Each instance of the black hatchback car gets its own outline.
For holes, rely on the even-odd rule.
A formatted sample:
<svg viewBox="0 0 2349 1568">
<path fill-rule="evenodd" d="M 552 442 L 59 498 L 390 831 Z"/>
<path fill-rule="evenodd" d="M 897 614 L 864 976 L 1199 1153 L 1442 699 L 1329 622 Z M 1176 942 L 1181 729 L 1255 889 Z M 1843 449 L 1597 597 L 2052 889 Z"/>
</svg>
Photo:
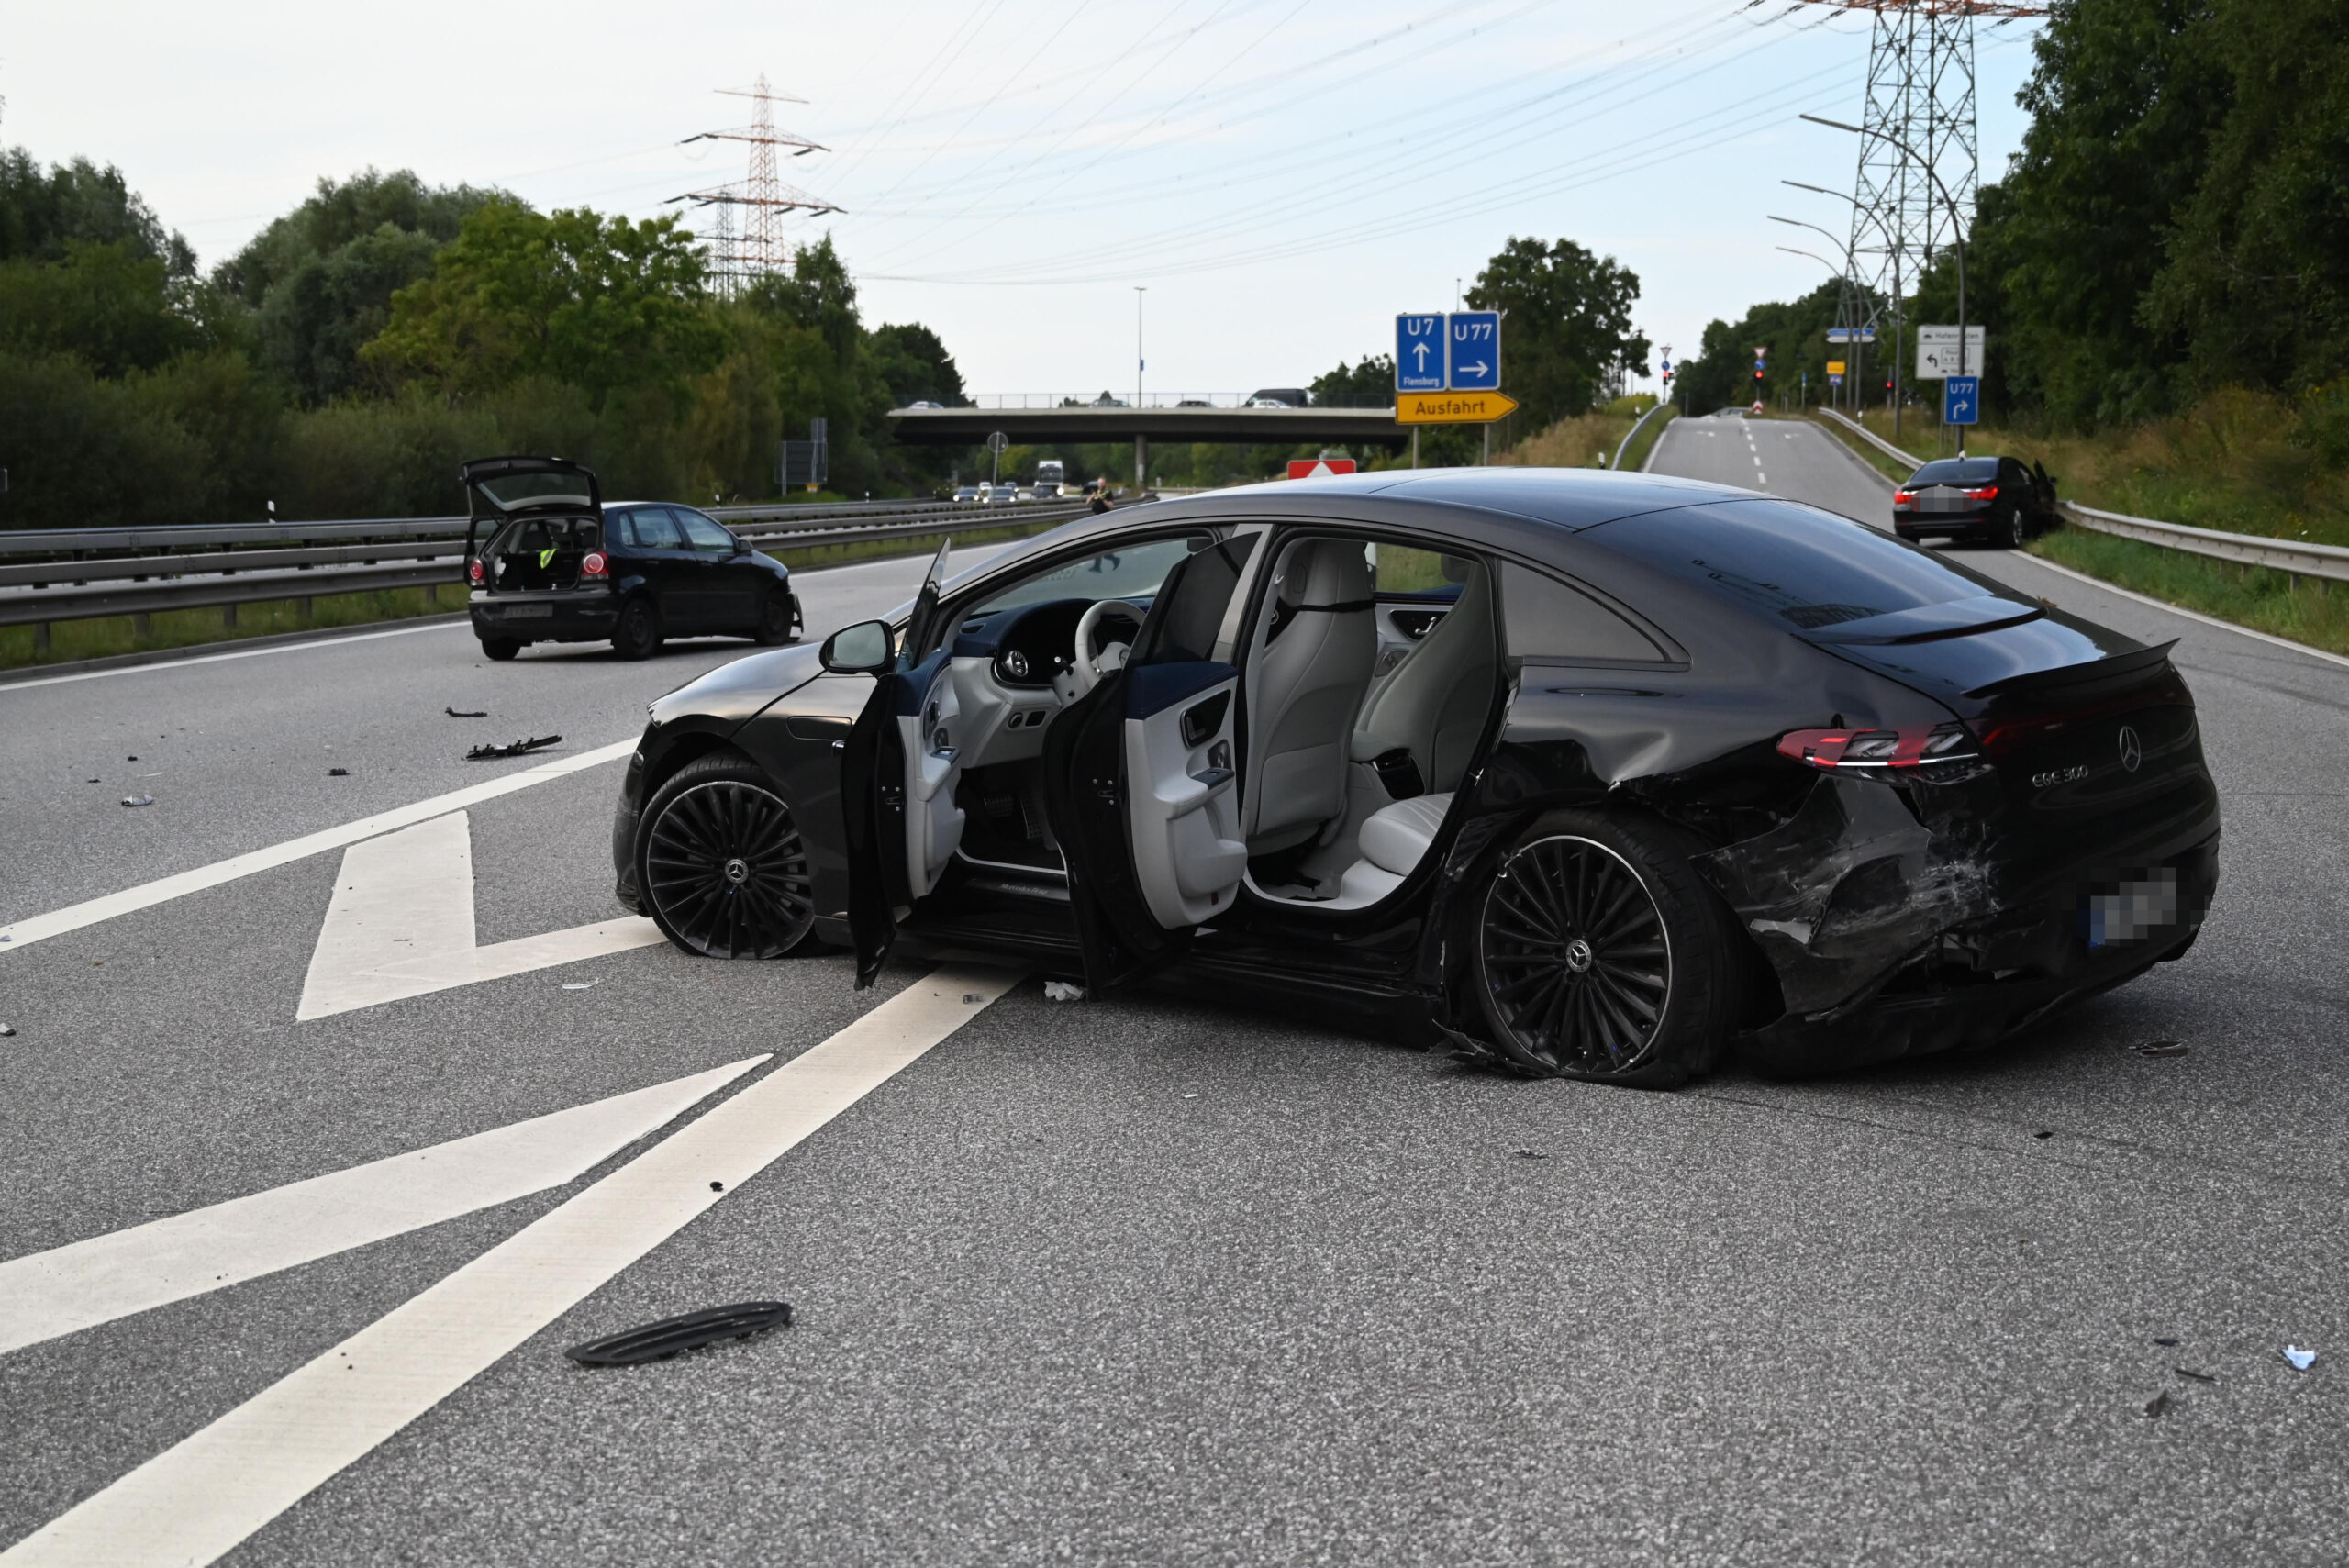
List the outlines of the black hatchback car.
<svg viewBox="0 0 2349 1568">
<path fill-rule="evenodd" d="M 609 641 L 623 659 L 647 658 L 670 636 L 735 635 L 771 645 L 792 641 L 802 623 L 787 567 L 750 547 L 714 518 L 674 502 L 603 502 L 595 473 L 581 465 L 552 458 L 511 456 L 472 461 L 460 468 L 471 506 L 467 556 L 472 625 L 487 657 L 509 661 L 530 642 Z"/>
<path fill-rule="evenodd" d="M 1101 987 L 1177 964 L 1202 983 L 1375 1010 L 1519 1070 L 1661 1086 L 1701 1072 L 1732 1043 L 1767 1068 L 1806 1070 L 1984 1044 L 2188 951 L 2216 885 L 2219 809 L 2188 688 L 2166 655 L 1912 546 L 1809 506 L 1692 481 L 1576 470 L 1366 474 L 1219 492 L 1076 521 L 923 590 L 905 611 L 803 649 L 741 659 L 659 700 L 628 772 L 612 836 L 619 898 L 696 954 L 774 957 L 818 940 L 852 944 L 867 982 L 897 940 L 1000 952 Z"/>
<path fill-rule="evenodd" d="M 2020 549 L 2032 536 L 2060 525 L 2054 482 L 2037 462 L 2027 468 L 2014 457 L 1969 456 L 1927 462 L 1897 489 L 1893 504 L 1893 523 L 1898 538 L 1914 542 L 1931 539 L 1963 539 Z"/>
</svg>

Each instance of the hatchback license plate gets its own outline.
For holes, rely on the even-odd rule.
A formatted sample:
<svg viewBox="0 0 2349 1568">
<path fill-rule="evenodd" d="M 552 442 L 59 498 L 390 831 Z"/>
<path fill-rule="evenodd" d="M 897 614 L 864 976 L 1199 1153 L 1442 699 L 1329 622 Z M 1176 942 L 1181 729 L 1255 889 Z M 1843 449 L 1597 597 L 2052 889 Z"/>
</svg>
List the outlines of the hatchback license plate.
<svg viewBox="0 0 2349 1568">
<path fill-rule="evenodd" d="M 503 618 L 510 619 L 529 618 L 548 618 L 551 617 L 553 606 L 542 604 L 509 606 L 504 608 Z"/>
</svg>

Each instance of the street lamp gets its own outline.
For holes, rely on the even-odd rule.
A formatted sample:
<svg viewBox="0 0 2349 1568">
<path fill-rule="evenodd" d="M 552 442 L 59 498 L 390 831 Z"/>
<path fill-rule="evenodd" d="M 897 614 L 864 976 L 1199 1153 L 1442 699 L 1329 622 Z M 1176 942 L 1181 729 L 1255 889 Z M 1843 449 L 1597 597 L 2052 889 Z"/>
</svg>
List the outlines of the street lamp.
<svg viewBox="0 0 2349 1568">
<path fill-rule="evenodd" d="M 1864 418 L 1865 351 L 1866 340 L 1863 338 L 1849 343 L 1854 369 L 1851 378 L 1854 411 Z M 1857 264 L 1850 246 L 1817 225 L 1800 224 L 1825 235 L 1845 252 L 1845 275 L 1855 287 L 1859 286 Z M 1781 183 L 1794 188 L 1842 199 L 1857 211 L 1862 209 L 1855 199 L 1842 193 L 1802 182 L 1782 179 Z M 1861 287 L 1862 302 L 1869 306 L 1869 315 L 1875 314 L 1865 289 Z M 1868 322 L 1861 322 L 1856 328 L 1863 334 L 1871 329 Z M 1797 220 L 1776 217 L 1776 221 L 1793 223 Z M 1896 410 L 1896 431 L 1898 416 Z"/>
<path fill-rule="evenodd" d="M 1776 215 L 1766 215 L 1770 220 L 1791 226 L 1805 228 L 1822 235 L 1844 252 L 1844 266 L 1838 278 L 1850 282 L 1855 282 L 1856 266 L 1848 245 L 1839 239 L 1831 232 L 1817 225 Z M 1855 407 L 1858 407 L 1861 381 L 1859 373 L 1855 370 L 1852 377 Z M 1813 255 L 1808 251 L 1794 250 L 1793 253 Z M 1792 247 L 1776 247 L 1783 250 L 1791 250 Z M 1855 357 L 1855 364 L 1863 362 Z M 1814 256 L 1813 260 L 1824 260 Z M 1831 271 L 1834 270 L 1831 262 Z"/>
</svg>

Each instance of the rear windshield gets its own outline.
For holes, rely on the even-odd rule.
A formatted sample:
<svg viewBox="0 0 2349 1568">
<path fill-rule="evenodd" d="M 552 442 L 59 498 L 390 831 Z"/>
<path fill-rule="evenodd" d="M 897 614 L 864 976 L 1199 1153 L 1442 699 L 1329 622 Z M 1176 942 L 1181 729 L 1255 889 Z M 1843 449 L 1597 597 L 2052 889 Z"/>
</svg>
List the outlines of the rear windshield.
<svg viewBox="0 0 2349 1568">
<path fill-rule="evenodd" d="M 1898 542 L 1856 523 L 1798 504 L 1756 499 L 1632 516 L 1587 531 L 1605 547 L 1680 578 L 1701 584 L 1721 598 L 1805 630 L 1927 605 L 1978 596 L 1990 589 L 1930 554 Z"/>
<path fill-rule="evenodd" d="M 512 520 L 499 530 L 483 554 L 492 588 L 513 591 L 567 586 L 574 583 L 584 554 L 601 546 L 600 522 L 584 517 L 532 517 Z"/>
<path fill-rule="evenodd" d="M 1998 461 L 1996 457 L 1969 459 L 1945 459 L 1929 462 L 1918 469 L 1908 483 L 1910 486 L 1935 484 L 1976 484 L 1993 481 L 1998 477 Z"/>
</svg>

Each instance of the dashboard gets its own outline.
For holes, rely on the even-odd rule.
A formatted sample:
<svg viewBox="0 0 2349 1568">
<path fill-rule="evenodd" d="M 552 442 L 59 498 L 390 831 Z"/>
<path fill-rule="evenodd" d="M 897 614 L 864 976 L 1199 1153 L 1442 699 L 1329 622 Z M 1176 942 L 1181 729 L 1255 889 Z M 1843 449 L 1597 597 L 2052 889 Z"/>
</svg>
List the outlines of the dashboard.
<svg viewBox="0 0 2349 1568">
<path fill-rule="evenodd" d="M 963 763 L 966 766 L 985 766 L 1032 758 L 1041 753 L 1043 731 L 1052 716 L 1077 695 L 1072 665 L 1076 628 L 1094 600 L 1071 597 L 1013 606 L 962 619 L 951 648 L 950 666 L 961 711 Z M 1132 641 L 1140 628 L 1122 615 L 1104 615 L 1095 641 Z M 1147 609 L 1147 599 L 1133 601 Z"/>
</svg>

